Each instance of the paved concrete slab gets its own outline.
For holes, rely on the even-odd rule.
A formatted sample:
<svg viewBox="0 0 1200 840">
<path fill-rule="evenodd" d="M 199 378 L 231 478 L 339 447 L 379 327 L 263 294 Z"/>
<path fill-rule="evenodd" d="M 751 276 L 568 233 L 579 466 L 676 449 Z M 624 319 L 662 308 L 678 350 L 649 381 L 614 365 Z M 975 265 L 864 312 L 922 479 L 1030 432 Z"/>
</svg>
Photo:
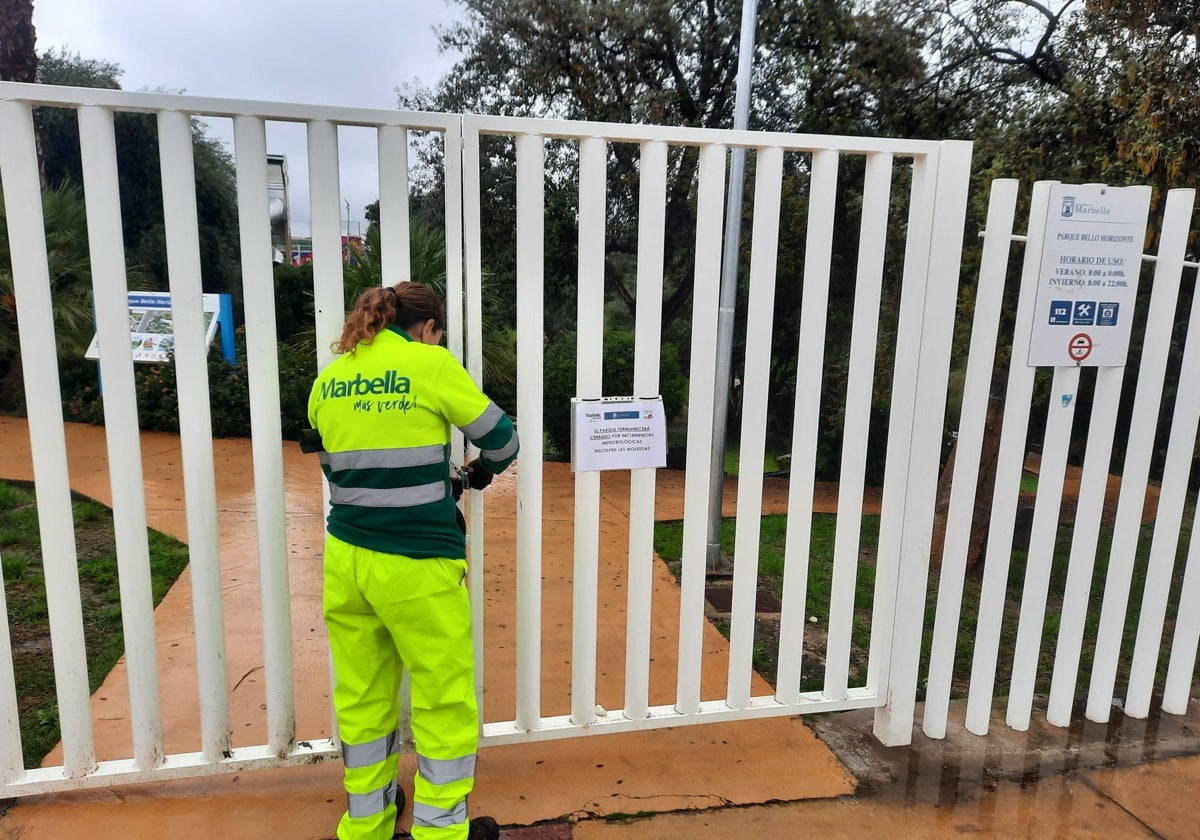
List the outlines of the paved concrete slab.
<svg viewBox="0 0 1200 840">
<path fill-rule="evenodd" d="M 1050 837 L 1075 840 L 1155 838 L 1155 834 L 1111 800 L 1065 776 L 1050 783 L 1028 788 L 1010 781 L 948 803 L 933 801 L 900 802 L 854 797 L 658 815 L 651 819 L 619 821 L 588 821 L 574 826 L 572 840 L 751 840 L 789 840 L 801 837 L 819 837 L 827 840 L 937 840 L 970 836 L 1019 840 Z"/>
<path fill-rule="evenodd" d="M 1200 759 L 1189 757 L 1174 759 L 1122 769 L 1109 768 L 1090 771 L 1083 776 L 1087 784 L 1114 802 L 1154 832 L 1154 836 L 1174 840 L 1189 840 L 1200 836 L 1200 821 L 1197 817 L 1196 796 L 1200 786 Z"/>
</svg>

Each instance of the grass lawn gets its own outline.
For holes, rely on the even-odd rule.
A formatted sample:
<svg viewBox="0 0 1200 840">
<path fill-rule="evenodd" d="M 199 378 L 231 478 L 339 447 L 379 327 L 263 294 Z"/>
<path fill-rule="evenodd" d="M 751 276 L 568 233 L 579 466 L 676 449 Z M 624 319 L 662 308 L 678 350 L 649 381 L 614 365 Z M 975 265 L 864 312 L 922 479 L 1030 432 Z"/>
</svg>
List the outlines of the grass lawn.
<svg viewBox="0 0 1200 840">
<path fill-rule="evenodd" d="M 735 476 L 739 474 L 740 468 L 740 450 L 735 446 L 726 447 L 724 460 L 725 472 L 728 476 Z M 778 471 L 782 468 L 777 458 L 787 453 L 780 452 L 776 453 L 769 450 L 764 455 L 763 473 L 770 473 Z"/>
<path fill-rule="evenodd" d="M 805 662 L 802 677 L 802 690 L 818 690 L 822 687 L 825 637 L 828 622 L 836 514 L 813 514 L 806 609 Z M 879 516 L 863 516 L 861 523 L 860 558 L 857 573 L 850 669 L 850 686 L 864 684 L 869 646 L 879 523 Z M 1057 536 L 1039 660 L 1037 692 L 1047 693 L 1052 672 L 1071 543 L 1072 525 L 1062 525 Z M 1008 694 L 1027 557 L 1026 551 L 1012 551 L 995 688 L 997 697 Z M 955 662 L 952 696 L 965 697 L 968 689 L 985 559 L 966 576 Z M 1080 665 L 1079 683 L 1084 690 L 1091 670 L 1113 526 L 1101 527 Z M 759 572 L 759 586 L 781 596 L 787 515 L 769 515 L 762 518 Z M 1153 523 L 1142 525 L 1125 625 L 1118 685 L 1127 679 L 1146 573 Z M 755 668 L 768 682 L 775 683 L 778 646 L 778 619 L 760 618 L 755 637 Z M 681 557 L 682 522 L 666 522 L 655 525 L 655 550 L 677 575 Z M 1163 638 L 1171 639 L 1193 515 L 1191 505 L 1185 515 L 1177 550 L 1173 594 L 1169 604 Z M 934 569 L 929 580 L 920 681 L 923 690 L 932 638 L 939 577 Z M 729 518 L 722 521 L 721 540 L 723 553 L 732 557 L 736 519 Z M 1160 659 L 1160 675 L 1164 673 L 1170 650 L 1164 647 Z M 728 635 L 728 622 L 716 623 Z"/>
<path fill-rule="evenodd" d="M 60 738 L 37 510 L 33 488 L 23 483 L 0 481 L 0 551 L 12 644 L 24 762 L 27 767 L 36 767 Z M 123 641 L 117 563 L 111 510 L 94 500 L 75 497 L 73 508 L 90 691 L 94 692 L 123 653 Z M 150 563 L 154 604 L 158 603 L 188 563 L 187 546 L 158 532 L 149 529 Z"/>
</svg>

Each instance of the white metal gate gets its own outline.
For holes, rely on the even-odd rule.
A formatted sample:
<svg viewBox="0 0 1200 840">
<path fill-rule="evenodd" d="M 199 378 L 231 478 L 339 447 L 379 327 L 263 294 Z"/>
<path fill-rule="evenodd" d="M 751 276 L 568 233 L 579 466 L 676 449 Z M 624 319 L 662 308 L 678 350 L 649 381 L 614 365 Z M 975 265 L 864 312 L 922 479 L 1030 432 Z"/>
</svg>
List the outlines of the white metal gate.
<svg viewBox="0 0 1200 840">
<path fill-rule="evenodd" d="M 0 766 L 7 795 L 306 762 L 339 755 L 331 739 L 307 740 L 295 727 L 278 396 L 271 374 L 276 365 L 264 125 L 271 121 L 301 122 L 307 127 L 319 363 L 343 322 L 337 126 L 372 126 L 379 137 L 380 211 L 385 272 L 401 275 L 408 260 L 407 131 L 437 132 L 445 142 L 448 336 L 474 376 L 481 377 L 482 274 L 480 191 L 480 136 L 511 137 L 516 151 L 518 414 L 523 444 L 517 491 L 517 699 L 511 720 L 485 720 L 483 744 L 773 715 L 877 706 L 877 734 L 886 743 L 907 743 L 914 718 L 934 504 L 970 160 L 970 144 L 625 126 L 302 106 L 9 84 L 0 85 L 0 171 L 8 213 L 35 466 L 65 757 L 63 767 L 23 768 L 8 639 L 0 637 Z M 675 701 L 650 704 L 648 623 L 655 471 L 632 474 L 624 708 L 596 711 L 596 567 L 600 476 L 577 474 L 570 715 L 544 715 L 541 691 L 542 472 L 542 453 L 545 145 L 550 141 L 567 143 L 579 160 L 578 396 L 599 397 L 606 215 L 605 170 L 613 144 L 634 144 L 639 154 L 635 390 L 657 394 L 668 165 L 672 148 L 697 147 L 695 251 L 684 541 Z M 719 692 L 701 693 L 706 519 L 714 380 L 708 359 L 715 334 L 727 150 L 735 145 L 753 151 L 755 175 L 748 323 L 772 322 L 785 164 L 806 173 L 809 224 L 804 234 L 803 308 L 799 328 L 788 534 L 777 692 L 751 697 L 761 474 L 741 475 L 728 680 Z M 60 395 L 54 360 L 37 354 L 32 341 L 53 331 L 31 109 L 36 103 L 71 108 L 79 113 L 110 460 L 124 468 L 113 481 L 134 739 L 130 758 L 97 763 L 92 738 Z M 201 710 L 201 752 L 165 756 L 144 541 L 145 503 L 141 467 L 132 364 L 122 347 L 128 332 L 112 113 L 124 109 L 157 114 L 178 371 Z M 267 689 L 268 744 L 232 748 L 214 501 L 215 485 L 202 320 L 190 119 L 208 116 L 234 119 L 248 360 L 265 384 L 251 393 Z M 817 401 L 806 398 L 821 387 L 834 239 L 855 239 L 856 285 L 826 667 L 821 691 L 800 691 L 818 424 Z M 894 360 L 869 662 L 863 683 L 850 685 L 849 668 L 869 415 L 875 378 L 880 291 L 886 264 L 902 277 Z M 741 447 L 745 463 L 763 460 L 770 353 L 768 329 L 747 331 Z M 861 161 L 865 172 L 862 206 L 853 231 L 837 225 L 839 166 Z M 905 187 L 904 248 L 886 249 L 894 185 Z M 477 652 L 483 652 L 482 568 L 472 564 Z M 470 552 L 482 557 L 483 499 L 472 493 Z"/>
</svg>

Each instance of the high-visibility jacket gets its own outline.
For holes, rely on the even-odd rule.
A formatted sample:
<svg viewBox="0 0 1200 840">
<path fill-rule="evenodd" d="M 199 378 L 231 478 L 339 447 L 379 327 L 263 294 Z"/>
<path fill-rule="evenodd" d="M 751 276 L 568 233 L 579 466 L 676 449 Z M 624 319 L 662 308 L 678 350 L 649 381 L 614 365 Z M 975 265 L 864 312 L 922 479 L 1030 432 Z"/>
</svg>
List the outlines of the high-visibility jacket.
<svg viewBox="0 0 1200 840">
<path fill-rule="evenodd" d="M 324 448 L 320 463 L 330 485 L 331 511 L 328 518 L 328 532 L 351 545 L 416 558 L 465 558 L 465 537 L 456 523 L 456 507 L 450 487 L 450 423 L 458 427 L 480 450 L 482 464 L 495 474 L 510 466 L 520 448 L 516 431 L 508 415 L 484 395 L 463 367 L 445 348 L 416 342 L 400 329 L 390 325 L 370 342 L 336 358 L 318 375 L 309 397 L 308 420 L 320 434 Z"/>
</svg>

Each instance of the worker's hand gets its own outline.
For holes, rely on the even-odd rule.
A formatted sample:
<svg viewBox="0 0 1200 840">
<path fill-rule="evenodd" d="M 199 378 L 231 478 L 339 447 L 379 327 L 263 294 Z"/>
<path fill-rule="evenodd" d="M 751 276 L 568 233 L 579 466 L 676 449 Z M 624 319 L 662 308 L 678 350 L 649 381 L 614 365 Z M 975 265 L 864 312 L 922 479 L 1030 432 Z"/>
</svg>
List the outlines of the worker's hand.
<svg viewBox="0 0 1200 840">
<path fill-rule="evenodd" d="M 467 464 L 466 470 L 467 482 L 471 489 L 482 490 L 489 486 L 494 476 L 481 462 L 479 458 L 476 458 Z"/>
<path fill-rule="evenodd" d="M 452 475 L 450 479 L 451 491 L 452 498 L 456 501 L 460 499 L 463 493 L 464 487 L 463 479 L 458 475 Z"/>
</svg>

